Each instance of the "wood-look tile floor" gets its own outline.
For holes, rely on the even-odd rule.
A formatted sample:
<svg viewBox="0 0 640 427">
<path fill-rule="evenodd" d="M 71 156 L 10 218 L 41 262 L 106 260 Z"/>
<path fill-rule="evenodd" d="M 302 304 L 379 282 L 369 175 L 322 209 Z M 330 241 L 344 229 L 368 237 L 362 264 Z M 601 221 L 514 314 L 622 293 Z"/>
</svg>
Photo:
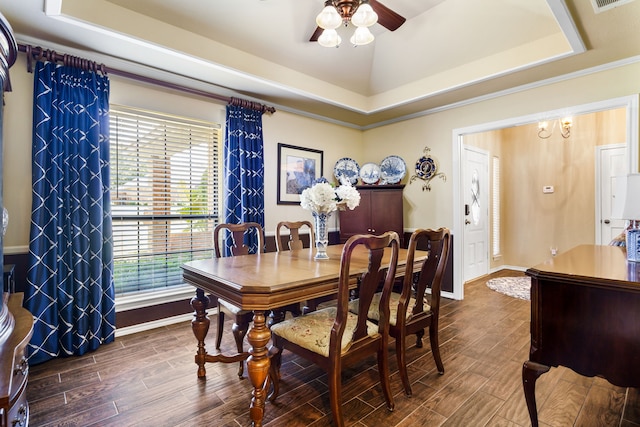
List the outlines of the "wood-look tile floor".
<svg viewBox="0 0 640 427">
<path fill-rule="evenodd" d="M 466 284 L 464 301 L 444 300 L 441 315 L 440 339 L 445 375 L 438 375 L 428 344 L 422 349 L 417 349 L 412 341 L 407 355 L 414 396 L 405 397 L 399 380 L 393 346 L 390 350 L 395 409 L 392 413 L 387 410 L 378 384 L 375 359 L 366 359 L 343 374 L 343 401 L 347 425 L 360 426 L 530 426 L 521 384 L 521 367 L 528 354 L 530 309 L 529 302 L 508 297 L 488 289 L 484 279 Z M 48 426 L 248 426 L 250 382 L 236 376 L 237 365 L 207 364 L 207 380 L 197 380 L 194 361 L 195 343 L 189 321 L 171 326 L 122 337 L 92 353 L 79 357 L 53 360 L 31 368 L 27 394 L 30 403 L 31 427 Z M 583 377 L 565 368 L 553 368 L 538 380 L 536 392 L 541 426 L 640 426 L 640 394 L 638 390 L 616 387 L 601 379 Z M 277 401 L 266 405 L 265 426 L 331 426 L 325 373 L 315 367 L 285 351 L 283 358 L 281 394 Z M 209 351 L 213 351 L 215 316 L 211 316 L 212 325 L 207 342 Z M 222 347 L 234 348 L 229 332 Z M 523 274 L 504 271 L 491 276 Z"/>
</svg>

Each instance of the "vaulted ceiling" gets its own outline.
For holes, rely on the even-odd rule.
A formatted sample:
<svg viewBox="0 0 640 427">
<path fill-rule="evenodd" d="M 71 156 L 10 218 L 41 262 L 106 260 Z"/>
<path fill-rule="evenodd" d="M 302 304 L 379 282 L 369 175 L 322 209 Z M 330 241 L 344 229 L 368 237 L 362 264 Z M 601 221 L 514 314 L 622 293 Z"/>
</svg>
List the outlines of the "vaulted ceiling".
<svg viewBox="0 0 640 427">
<path fill-rule="evenodd" d="M 19 41 L 45 47 L 62 46 L 93 59 L 95 51 L 109 67 L 122 68 L 122 60 L 136 64 L 142 72 L 150 74 L 163 70 L 224 95 L 242 96 L 328 120 L 363 128 L 482 97 L 618 61 L 638 60 L 640 45 L 637 26 L 640 21 L 640 1 L 618 0 L 620 6 L 597 13 L 589 0 L 378 0 L 408 20 L 393 33 L 376 23 L 371 31 L 377 36 L 373 43 L 355 48 L 348 43 L 350 29 L 342 27 L 344 43 L 338 48 L 326 48 L 308 40 L 316 27 L 315 17 L 324 5 L 324 0 L 22 0 L 0 2 L 0 10 L 12 25 Z"/>
</svg>

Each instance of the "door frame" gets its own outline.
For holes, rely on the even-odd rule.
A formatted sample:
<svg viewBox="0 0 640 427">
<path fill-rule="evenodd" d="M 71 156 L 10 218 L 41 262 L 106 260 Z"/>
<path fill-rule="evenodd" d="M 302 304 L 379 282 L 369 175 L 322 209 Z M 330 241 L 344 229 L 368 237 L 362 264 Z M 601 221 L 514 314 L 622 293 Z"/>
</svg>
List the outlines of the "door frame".
<svg viewBox="0 0 640 427">
<path fill-rule="evenodd" d="M 601 207 L 602 201 L 602 183 L 601 179 L 602 169 L 602 161 L 601 157 L 604 150 L 625 148 L 625 154 L 628 162 L 628 146 L 624 143 L 620 143 L 618 144 L 614 144 L 599 146 L 596 147 L 595 164 L 595 222 L 595 244 L 604 244 L 602 236 L 602 226 L 601 224 L 603 220 Z"/>
<path fill-rule="evenodd" d="M 626 142 L 628 157 L 628 171 L 633 172 L 638 172 L 638 164 L 639 152 L 638 139 L 639 123 L 638 94 L 616 98 L 549 111 L 459 128 L 452 129 L 453 189 L 453 228 L 452 233 L 459 241 L 454 246 L 453 287 L 452 298 L 459 299 L 464 299 L 464 282 L 463 277 L 464 269 L 464 220 L 463 209 L 464 203 L 461 185 L 462 180 L 463 144 L 463 136 L 470 134 L 535 123 L 554 117 L 574 116 L 624 107 L 626 111 Z"/>
</svg>

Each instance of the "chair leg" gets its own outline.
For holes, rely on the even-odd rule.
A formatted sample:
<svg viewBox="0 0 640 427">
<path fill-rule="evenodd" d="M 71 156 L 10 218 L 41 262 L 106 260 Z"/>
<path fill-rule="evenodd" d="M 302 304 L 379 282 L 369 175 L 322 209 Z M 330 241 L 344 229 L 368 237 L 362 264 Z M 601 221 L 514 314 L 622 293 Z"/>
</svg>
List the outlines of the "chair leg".
<svg viewBox="0 0 640 427">
<path fill-rule="evenodd" d="M 389 411 L 393 411 L 395 406 L 391 390 L 389 368 L 388 353 L 387 346 L 387 342 L 383 342 L 383 344 L 378 350 L 377 359 L 378 357 L 378 368 L 381 385 L 383 389 L 383 393 L 387 404 L 387 408 Z"/>
<path fill-rule="evenodd" d="M 243 342 L 248 330 L 248 324 L 243 322 L 239 323 L 234 323 L 232 329 L 238 353 L 243 353 L 244 351 L 243 346 Z M 242 378 L 244 371 L 244 360 L 239 362 L 238 376 Z"/>
<path fill-rule="evenodd" d="M 269 401 L 275 401 L 279 394 L 279 388 L 281 376 L 280 370 L 281 366 L 281 355 L 283 350 L 281 341 L 280 343 L 276 336 L 273 336 L 273 345 L 269 351 L 270 363 L 269 374 L 271 381 L 272 387 L 272 391 L 268 397 Z"/>
<path fill-rule="evenodd" d="M 439 345 L 438 330 L 437 324 L 433 324 L 429 327 L 429 331 L 430 343 L 432 352 L 439 374 L 444 374 L 444 368 L 441 357 L 439 349 Z"/>
<path fill-rule="evenodd" d="M 219 306 L 218 310 L 217 329 L 216 342 L 215 347 L 218 351 L 220 349 L 223 332 L 224 326 L 225 315 L 223 311 L 222 311 Z"/>
<path fill-rule="evenodd" d="M 417 331 L 415 335 L 416 335 L 416 347 L 418 348 L 422 348 L 423 346 L 423 344 L 422 340 L 424 336 L 424 329 Z"/>
<path fill-rule="evenodd" d="M 302 314 L 305 315 L 309 313 L 313 312 L 317 310 L 318 301 L 315 299 L 311 300 L 308 300 L 302 309 Z"/>
<path fill-rule="evenodd" d="M 290 312 L 291 313 L 293 317 L 298 317 L 302 315 L 302 311 L 299 303 L 294 303 L 296 304 L 292 304 L 286 307 L 286 310 Z"/>
<path fill-rule="evenodd" d="M 340 362 L 334 364 L 333 369 L 328 373 L 328 377 L 330 400 L 330 404 L 332 412 L 334 427 L 344 427 L 344 423 L 342 411 L 342 398 L 341 375 L 341 369 Z"/>
<path fill-rule="evenodd" d="M 396 339 L 396 355 L 399 372 L 404 389 L 407 396 L 412 396 L 412 391 L 408 377 L 408 374 L 406 364 L 406 336 L 403 330 Z"/>
<path fill-rule="evenodd" d="M 274 324 L 282 322 L 285 318 L 286 313 L 285 308 L 279 308 L 277 309 L 271 310 L 269 316 L 268 315 L 267 325 L 269 328 Z"/>
</svg>

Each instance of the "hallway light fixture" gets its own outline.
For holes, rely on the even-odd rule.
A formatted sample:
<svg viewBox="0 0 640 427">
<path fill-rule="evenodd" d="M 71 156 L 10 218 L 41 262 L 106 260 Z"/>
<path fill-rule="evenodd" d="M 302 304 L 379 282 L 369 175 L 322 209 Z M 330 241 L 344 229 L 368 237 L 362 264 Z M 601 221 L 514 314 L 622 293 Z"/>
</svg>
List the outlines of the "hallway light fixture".
<svg viewBox="0 0 640 427">
<path fill-rule="evenodd" d="M 546 139 L 550 138 L 554 131 L 557 123 L 560 127 L 560 135 L 566 139 L 570 137 L 570 135 L 572 124 L 572 117 L 565 117 L 553 122 L 551 129 L 548 121 L 540 121 L 538 124 L 538 137 L 542 139 Z"/>
<path fill-rule="evenodd" d="M 368 0 L 344 1 L 346 0 L 326 0 L 323 10 L 317 15 L 316 20 L 317 25 L 324 30 L 318 39 L 318 43 L 322 46 L 327 47 L 339 47 L 341 39 L 336 30 L 341 25 L 348 26 L 349 22 L 357 27 L 350 41 L 354 46 L 365 45 L 372 42 L 374 38 L 368 27 L 374 25 L 378 20 L 378 16 L 369 4 Z"/>
</svg>

